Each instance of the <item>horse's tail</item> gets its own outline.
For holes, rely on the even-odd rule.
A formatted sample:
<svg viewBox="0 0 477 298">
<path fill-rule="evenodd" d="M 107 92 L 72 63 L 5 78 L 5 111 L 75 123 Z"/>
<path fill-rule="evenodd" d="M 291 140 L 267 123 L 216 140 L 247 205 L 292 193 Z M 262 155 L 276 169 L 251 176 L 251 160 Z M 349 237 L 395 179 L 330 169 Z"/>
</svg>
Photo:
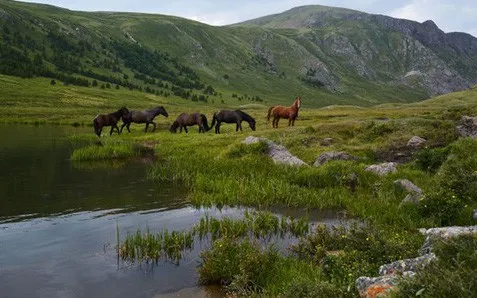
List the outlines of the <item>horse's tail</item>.
<svg viewBox="0 0 477 298">
<path fill-rule="evenodd" d="M 206 116 L 203 114 L 201 114 L 202 121 L 202 125 L 203 125 L 205 131 L 208 131 L 212 128 L 209 128 Z"/>
<path fill-rule="evenodd" d="M 93 120 L 93 124 L 95 133 L 98 137 L 100 136 L 99 131 L 98 116 L 96 116 Z"/>
<path fill-rule="evenodd" d="M 216 121 L 217 115 L 216 117 L 217 112 L 216 111 L 213 115 L 213 119 L 211 125 L 209 129 L 210 130 L 215 126 L 217 119 Z"/>
<path fill-rule="evenodd" d="M 273 109 L 275 106 L 273 106 L 269 108 L 267 116 L 267 123 L 269 123 L 271 115 L 271 113 Z"/>
</svg>

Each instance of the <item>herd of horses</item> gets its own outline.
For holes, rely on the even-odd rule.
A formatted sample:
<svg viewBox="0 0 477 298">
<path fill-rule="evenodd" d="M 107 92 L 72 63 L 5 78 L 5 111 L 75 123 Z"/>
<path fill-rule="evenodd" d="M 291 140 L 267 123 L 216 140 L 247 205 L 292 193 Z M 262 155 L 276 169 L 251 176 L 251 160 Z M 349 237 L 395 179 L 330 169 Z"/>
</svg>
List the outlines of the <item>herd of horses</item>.
<svg viewBox="0 0 477 298">
<path fill-rule="evenodd" d="M 173 133 L 184 130 L 187 134 L 187 126 L 199 125 L 199 133 L 204 133 L 210 130 L 215 126 L 215 133 L 219 134 L 222 123 L 236 123 L 236 131 L 242 131 L 242 122 L 246 121 L 254 132 L 256 128 L 256 123 L 255 119 L 246 113 L 240 110 L 221 110 L 213 114 L 211 126 L 209 126 L 205 115 L 200 113 L 183 113 L 178 116 L 169 129 Z M 103 127 L 111 125 L 110 134 L 111 136 L 115 129 L 119 135 L 126 126 L 129 133 L 131 123 L 146 123 L 145 132 L 147 132 L 149 125 L 153 125 L 153 132 L 156 128 L 155 117 L 159 115 L 169 116 L 164 107 L 160 106 L 153 109 L 141 111 L 129 111 L 125 106 L 114 112 L 109 114 L 99 115 L 94 118 L 93 122 L 95 134 L 100 138 Z M 298 117 L 298 112 L 301 106 L 301 97 L 296 97 L 292 105 L 288 107 L 280 106 L 273 106 L 268 109 L 267 122 L 273 117 L 272 128 L 278 128 L 278 123 L 281 118 L 290 120 L 288 126 L 294 126 L 295 119 Z M 118 123 L 121 119 L 124 122 L 119 130 Z"/>
</svg>

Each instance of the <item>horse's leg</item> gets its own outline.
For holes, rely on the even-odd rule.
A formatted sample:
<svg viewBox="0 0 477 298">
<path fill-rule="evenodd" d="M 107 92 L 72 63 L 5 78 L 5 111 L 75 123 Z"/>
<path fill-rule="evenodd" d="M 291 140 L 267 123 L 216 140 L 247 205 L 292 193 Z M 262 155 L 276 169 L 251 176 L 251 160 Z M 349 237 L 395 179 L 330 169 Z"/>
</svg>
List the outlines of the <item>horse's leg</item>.
<svg viewBox="0 0 477 298">
<path fill-rule="evenodd" d="M 120 132 L 122 132 L 124 127 L 128 124 L 125 122 L 124 122 L 121 127 Z"/>
<path fill-rule="evenodd" d="M 187 127 L 185 125 L 184 128 L 185 133 L 188 133 Z"/>
<path fill-rule="evenodd" d="M 182 126 L 180 126 L 180 132 L 181 134 L 183 129 Z"/>
<path fill-rule="evenodd" d="M 148 126 L 149 126 L 149 122 L 146 122 L 145 132 L 147 132 Z"/>
<path fill-rule="evenodd" d="M 291 126 L 292 120 L 292 118 L 289 118 L 289 122 L 288 126 Z"/>
<path fill-rule="evenodd" d="M 129 122 L 126 127 L 129 133 L 130 133 L 130 126 L 131 122 Z"/>
<path fill-rule="evenodd" d="M 111 126 L 110 133 L 110 137 L 112 135 L 114 128 L 114 126 Z"/>
<path fill-rule="evenodd" d="M 120 135 L 120 131 L 118 126 L 116 125 L 118 124 L 114 125 L 114 126 L 117 131 L 118 135 Z"/>
<path fill-rule="evenodd" d="M 278 124 L 280 119 L 279 116 L 276 120 L 276 128 L 278 128 Z"/>
<path fill-rule="evenodd" d="M 241 122 L 240 121 L 238 125 L 241 132 L 242 130 L 243 132 L 242 127 Z"/>
<path fill-rule="evenodd" d="M 153 131 L 157 130 L 156 129 L 156 123 L 155 123 L 151 121 L 150 123 L 154 125 Z"/>
<path fill-rule="evenodd" d="M 217 122 L 215 129 L 216 134 L 220 134 L 220 122 Z"/>
</svg>

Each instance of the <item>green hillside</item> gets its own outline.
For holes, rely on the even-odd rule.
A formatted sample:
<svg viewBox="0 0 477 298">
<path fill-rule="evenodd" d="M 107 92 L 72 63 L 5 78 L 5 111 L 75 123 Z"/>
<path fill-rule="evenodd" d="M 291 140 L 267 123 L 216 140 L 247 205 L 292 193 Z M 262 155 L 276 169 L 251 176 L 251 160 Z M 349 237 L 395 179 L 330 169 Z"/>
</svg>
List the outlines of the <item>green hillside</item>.
<svg viewBox="0 0 477 298">
<path fill-rule="evenodd" d="M 134 13 L 84 12 L 72 11 L 51 6 L 10 1 L 1 1 L 0 9 L 0 73 L 27 78 L 42 76 L 68 84 L 93 88 L 129 89 L 165 97 L 173 96 L 204 103 L 233 101 L 237 104 L 288 102 L 297 95 L 301 95 L 309 106 L 323 106 L 333 104 L 371 105 L 388 102 L 410 102 L 424 99 L 430 96 L 465 89 L 477 81 L 472 62 L 477 61 L 477 54 L 472 51 L 472 38 L 469 50 L 450 53 L 445 45 L 436 52 L 417 37 L 395 30 L 378 19 L 369 19 L 370 15 L 350 10 L 317 6 L 300 7 L 284 13 L 232 26 L 216 27 L 177 17 Z"/>
</svg>

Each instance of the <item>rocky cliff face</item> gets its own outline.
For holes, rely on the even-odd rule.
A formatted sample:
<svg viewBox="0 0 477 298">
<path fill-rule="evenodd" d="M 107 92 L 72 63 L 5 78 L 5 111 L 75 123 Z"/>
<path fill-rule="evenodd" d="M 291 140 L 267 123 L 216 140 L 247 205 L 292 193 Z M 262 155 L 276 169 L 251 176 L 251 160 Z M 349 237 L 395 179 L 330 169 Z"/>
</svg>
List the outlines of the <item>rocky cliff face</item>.
<svg viewBox="0 0 477 298">
<path fill-rule="evenodd" d="M 425 89 L 429 95 L 443 94 L 468 88 L 477 82 L 477 38 L 465 33 L 445 33 L 431 20 L 422 23 L 379 15 L 373 15 L 351 10 L 319 6 L 304 6 L 276 15 L 249 21 L 239 25 L 246 26 L 260 26 L 271 30 L 286 29 L 299 29 L 305 32 L 301 37 L 307 39 L 327 55 L 323 67 L 329 69 L 337 77 L 348 75 L 356 75 L 365 80 L 382 82 L 402 87 Z M 339 67 L 332 67 L 338 63 Z M 336 89 L 336 82 L 332 89 Z"/>
</svg>

